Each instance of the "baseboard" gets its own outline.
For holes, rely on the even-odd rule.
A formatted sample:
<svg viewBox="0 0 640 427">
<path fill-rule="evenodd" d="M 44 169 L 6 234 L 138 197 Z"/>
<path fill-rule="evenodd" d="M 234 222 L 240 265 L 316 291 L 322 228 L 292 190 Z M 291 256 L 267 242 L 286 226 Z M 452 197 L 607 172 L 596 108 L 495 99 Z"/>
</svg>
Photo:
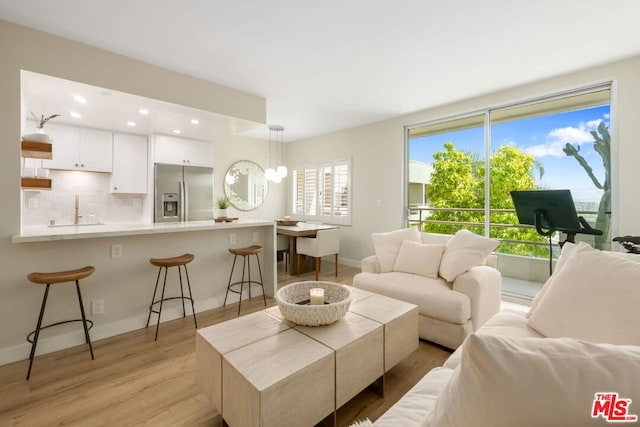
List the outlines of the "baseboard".
<svg viewBox="0 0 640 427">
<path fill-rule="evenodd" d="M 341 264 L 356 268 L 361 268 L 361 262 L 360 260 L 356 260 L 345 258 L 339 256 L 337 261 Z"/>
<path fill-rule="evenodd" d="M 148 312 L 140 315 L 135 316 L 115 322 L 101 325 L 96 325 L 89 331 L 92 342 L 129 332 L 145 328 L 147 320 Z M 38 342 L 36 356 L 53 352 L 85 344 L 84 334 L 80 322 L 76 330 L 49 337 L 41 336 Z M 32 345 L 25 340 L 24 343 L 11 347 L 0 349 L 0 366 L 27 359 Z M 211 298 L 203 301 L 197 301 L 194 305 L 196 313 L 202 312 L 223 306 L 223 298 Z M 161 324 L 182 317 L 182 311 L 180 306 L 163 308 Z M 151 318 L 151 323 L 155 326 L 155 319 Z M 232 299 L 231 303 L 236 302 Z"/>
</svg>

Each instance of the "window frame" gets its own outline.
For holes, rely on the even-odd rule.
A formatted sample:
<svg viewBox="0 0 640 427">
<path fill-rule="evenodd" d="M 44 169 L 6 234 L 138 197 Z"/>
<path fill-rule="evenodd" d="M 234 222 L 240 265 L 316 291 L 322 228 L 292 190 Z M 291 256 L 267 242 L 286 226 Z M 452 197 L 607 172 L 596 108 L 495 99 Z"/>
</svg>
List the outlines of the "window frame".
<svg viewBox="0 0 640 427">
<path fill-rule="evenodd" d="M 475 116 L 485 116 L 485 122 L 485 169 L 489 170 L 491 143 L 491 122 L 492 115 L 501 114 L 506 111 L 515 110 L 529 106 L 541 105 L 547 102 L 559 101 L 573 97 L 595 93 L 604 90 L 609 90 L 609 103 L 611 118 L 610 134 L 613 141 L 615 140 L 617 131 L 617 82 L 613 79 L 605 79 L 591 84 L 578 86 L 570 89 L 554 91 L 543 95 L 530 97 L 471 110 L 435 119 L 404 126 L 404 190 L 404 218 L 404 224 L 408 225 L 410 220 L 409 215 L 410 211 L 409 198 L 409 148 L 410 140 L 418 129 L 425 127 L 441 127 L 446 130 L 448 122 L 452 122 L 458 120 L 471 119 Z M 611 223 L 610 227 L 612 236 L 617 234 L 617 213 L 613 208 L 616 204 L 617 198 L 618 182 L 615 176 L 618 144 L 611 146 L 611 172 L 613 180 L 611 190 L 612 194 L 611 207 L 612 205 Z M 485 175 L 485 214 L 484 235 L 489 238 L 490 228 L 489 205 L 490 193 L 490 174 Z"/>
<path fill-rule="evenodd" d="M 351 225 L 353 200 L 352 173 L 352 159 L 349 158 L 335 160 L 301 163 L 292 168 L 291 191 L 291 211 L 293 216 L 297 219 L 308 221 L 312 221 L 338 225 Z M 346 205 L 342 204 L 336 208 L 336 196 L 344 197 L 344 193 L 336 191 L 336 183 L 335 179 L 331 180 L 331 188 L 329 214 L 326 215 L 321 212 L 328 205 L 318 202 L 327 199 L 327 197 L 323 190 L 323 185 L 318 184 L 326 181 L 326 176 L 323 177 L 323 171 L 331 167 L 331 178 L 335 177 L 335 167 L 347 167 L 346 176 Z M 306 174 L 315 169 L 315 190 L 312 199 L 314 214 L 305 213 L 304 202 L 310 196 L 306 191 L 301 197 L 298 193 L 298 171 L 305 171 Z M 303 212 L 299 212 L 300 200 L 302 196 L 302 206 Z M 337 212 L 346 210 L 346 214 L 337 214 Z"/>
</svg>

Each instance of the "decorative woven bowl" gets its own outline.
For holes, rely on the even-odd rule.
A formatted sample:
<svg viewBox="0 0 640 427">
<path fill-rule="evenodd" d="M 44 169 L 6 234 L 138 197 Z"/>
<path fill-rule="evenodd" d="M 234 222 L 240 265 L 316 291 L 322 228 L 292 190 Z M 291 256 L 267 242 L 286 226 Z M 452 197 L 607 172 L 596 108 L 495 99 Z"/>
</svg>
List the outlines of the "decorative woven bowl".
<svg viewBox="0 0 640 427">
<path fill-rule="evenodd" d="M 287 285 L 278 290 L 276 298 L 280 311 L 284 318 L 299 325 L 314 326 L 328 325 L 335 322 L 343 317 L 349 309 L 352 298 L 348 286 L 330 282 L 310 281 L 298 282 Z M 310 301 L 310 290 L 313 288 L 320 288 L 324 289 L 324 293 L 325 305 L 308 305 L 304 303 Z"/>
</svg>

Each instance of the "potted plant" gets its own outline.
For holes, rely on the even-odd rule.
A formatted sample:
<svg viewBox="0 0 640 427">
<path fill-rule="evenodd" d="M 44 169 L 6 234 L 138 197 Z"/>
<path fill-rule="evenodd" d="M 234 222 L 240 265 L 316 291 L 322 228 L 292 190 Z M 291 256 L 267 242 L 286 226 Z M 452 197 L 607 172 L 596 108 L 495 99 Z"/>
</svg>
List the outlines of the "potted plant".
<svg viewBox="0 0 640 427">
<path fill-rule="evenodd" d="M 216 203 L 218 213 L 218 217 L 222 218 L 226 218 L 228 215 L 227 209 L 228 209 L 230 205 L 230 201 L 228 197 L 226 196 L 221 196 L 223 197 L 218 197 Z"/>
</svg>

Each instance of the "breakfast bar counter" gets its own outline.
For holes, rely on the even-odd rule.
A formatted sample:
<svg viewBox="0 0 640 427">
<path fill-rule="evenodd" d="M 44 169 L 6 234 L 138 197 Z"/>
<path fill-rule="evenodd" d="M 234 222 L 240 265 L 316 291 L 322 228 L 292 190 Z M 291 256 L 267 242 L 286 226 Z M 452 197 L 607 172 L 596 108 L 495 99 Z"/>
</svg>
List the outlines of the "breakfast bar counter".
<svg viewBox="0 0 640 427">
<path fill-rule="evenodd" d="M 201 221 L 178 222 L 174 223 L 130 224 L 87 224 L 56 226 L 39 226 L 25 227 L 20 235 L 15 235 L 11 238 L 13 243 L 41 242 L 51 241 L 126 236 L 144 235 L 170 233 L 228 229 L 267 226 L 275 226 L 275 222 L 270 220 L 239 219 L 231 222 Z"/>
<path fill-rule="evenodd" d="M 150 302 L 158 276 L 158 268 L 149 260 L 179 257 L 186 253 L 194 256 L 188 267 L 188 276 L 196 313 L 224 306 L 228 282 L 234 259 L 230 249 L 259 245 L 263 248 L 259 255 L 264 292 L 267 297 L 274 297 L 277 285 L 276 266 L 276 222 L 269 219 L 241 219 L 228 222 L 192 221 L 179 223 L 135 224 L 68 225 L 25 227 L 7 239 L 11 248 L 20 258 L 20 263 L 7 264 L 3 285 L 15 301 L 19 301 L 21 305 L 7 314 L 7 319 L 19 316 L 21 327 L 12 332 L 11 345 L 0 351 L 0 364 L 23 359 L 29 355 L 29 343 L 24 339 L 34 327 L 33 313 L 37 313 L 42 301 L 41 287 L 32 286 L 26 277 L 32 272 L 49 272 L 73 270 L 81 266 L 93 266 L 96 272 L 85 280 L 82 292 L 87 309 L 87 316 L 95 323 L 90 332 L 92 341 L 139 329 L 145 329 L 149 313 Z M 53 330 L 38 343 L 38 352 L 46 353 L 85 343 L 83 335 L 61 328 Z M 47 307 L 46 319 L 66 318 L 69 307 L 61 302 L 65 292 L 58 292 Z M 183 317 L 183 307 L 178 300 L 162 306 L 162 323 Z M 181 296 L 178 273 L 174 269 L 169 274 L 166 297 Z M 237 304 L 239 296 L 232 295 L 226 304 Z M 155 333 L 155 328 L 149 328 L 147 332 L 152 343 Z M 253 296 L 262 300 L 262 291 Z M 94 305 L 102 306 L 101 310 L 95 310 Z"/>
</svg>

